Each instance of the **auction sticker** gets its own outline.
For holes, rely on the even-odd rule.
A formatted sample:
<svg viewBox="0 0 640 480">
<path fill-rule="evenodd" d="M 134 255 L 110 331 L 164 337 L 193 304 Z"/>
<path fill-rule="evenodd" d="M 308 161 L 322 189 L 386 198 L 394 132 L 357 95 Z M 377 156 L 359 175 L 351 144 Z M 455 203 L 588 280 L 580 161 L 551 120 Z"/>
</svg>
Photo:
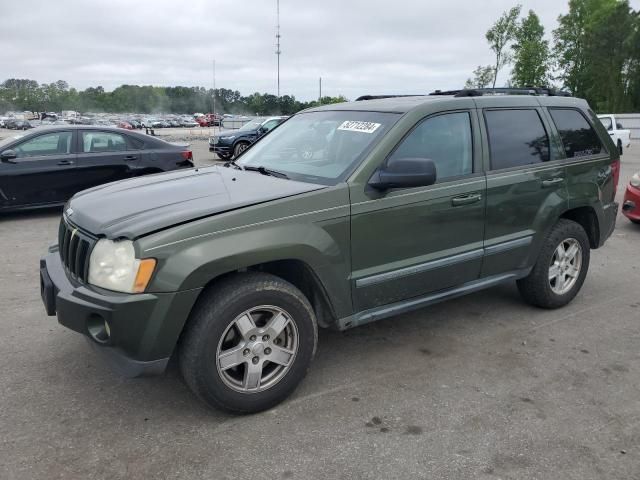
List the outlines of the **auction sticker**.
<svg viewBox="0 0 640 480">
<path fill-rule="evenodd" d="M 366 133 L 371 133 L 375 132 L 377 128 L 382 125 L 378 123 L 359 121 L 344 121 L 338 128 L 338 130 L 359 132 Z"/>
</svg>

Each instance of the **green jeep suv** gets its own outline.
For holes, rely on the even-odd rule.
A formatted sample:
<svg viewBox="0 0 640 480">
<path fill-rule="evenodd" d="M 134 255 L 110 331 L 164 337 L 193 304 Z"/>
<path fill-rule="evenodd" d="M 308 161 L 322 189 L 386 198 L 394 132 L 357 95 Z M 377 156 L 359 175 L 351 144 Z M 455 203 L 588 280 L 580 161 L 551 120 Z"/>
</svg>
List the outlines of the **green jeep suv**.
<svg viewBox="0 0 640 480">
<path fill-rule="evenodd" d="M 236 162 L 155 175 L 108 184 L 78 193 L 65 207 L 57 241 L 40 263 L 42 297 L 47 312 L 63 325 L 85 335 L 116 369 L 129 376 L 163 372 L 174 354 L 187 384 L 205 403 L 237 413 L 256 412 L 275 405 L 287 397 L 304 377 L 315 353 L 318 327 L 346 329 L 514 280 L 525 301 L 541 308 L 561 308 L 577 295 L 587 275 L 591 250 L 601 247 L 614 229 L 618 205 L 614 202 L 619 170 L 619 152 L 585 101 L 547 90 L 466 90 L 407 97 L 366 97 L 360 101 L 314 108 L 295 115 L 244 152 Z"/>
</svg>

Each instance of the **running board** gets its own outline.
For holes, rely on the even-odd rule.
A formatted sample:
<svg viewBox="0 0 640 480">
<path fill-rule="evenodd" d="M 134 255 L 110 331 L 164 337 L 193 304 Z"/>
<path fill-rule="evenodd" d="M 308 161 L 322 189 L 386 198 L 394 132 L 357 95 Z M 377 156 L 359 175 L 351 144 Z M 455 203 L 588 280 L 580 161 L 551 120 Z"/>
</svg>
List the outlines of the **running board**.
<svg viewBox="0 0 640 480">
<path fill-rule="evenodd" d="M 410 299 L 386 305 L 363 311 L 353 315 L 338 320 L 338 326 L 339 330 L 345 330 L 393 316 L 405 313 L 431 305 L 468 294 L 477 291 L 492 287 L 499 284 L 525 277 L 529 274 L 530 269 L 524 269 L 505 274 L 497 275 L 469 282 L 453 288 L 432 293 L 425 296 Z"/>
</svg>

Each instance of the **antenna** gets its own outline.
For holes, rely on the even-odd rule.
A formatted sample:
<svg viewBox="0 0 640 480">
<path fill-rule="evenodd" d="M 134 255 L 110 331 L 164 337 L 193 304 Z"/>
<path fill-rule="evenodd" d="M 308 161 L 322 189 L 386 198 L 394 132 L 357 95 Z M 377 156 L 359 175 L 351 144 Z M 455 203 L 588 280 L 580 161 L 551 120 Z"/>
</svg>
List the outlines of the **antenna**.
<svg viewBox="0 0 640 480">
<path fill-rule="evenodd" d="M 277 96 L 280 97 L 280 54 L 281 56 L 280 41 L 281 36 L 280 33 L 279 8 L 279 0 L 275 0 L 277 1 L 277 15 L 276 38 L 276 51 L 275 53 L 277 57 Z"/>
</svg>

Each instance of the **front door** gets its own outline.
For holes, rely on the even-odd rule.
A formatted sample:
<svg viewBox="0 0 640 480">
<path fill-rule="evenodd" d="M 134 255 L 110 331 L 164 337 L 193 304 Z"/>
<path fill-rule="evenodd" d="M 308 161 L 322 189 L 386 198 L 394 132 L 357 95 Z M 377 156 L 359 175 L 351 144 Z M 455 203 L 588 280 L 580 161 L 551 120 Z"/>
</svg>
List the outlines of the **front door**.
<svg viewBox="0 0 640 480">
<path fill-rule="evenodd" d="M 0 204 L 4 207 L 18 207 L 32 205 L 41 205 L 62 203 L 73 195 L 76 179 L 73 173 L 75 169 L 76 156 L 72 149 L 74 132 L 70 131 L 57 131 L 32 137 L 12 146 L 17 158 L 0 163 Z"/>
<path fill-rule="evenodd" d="M 478 279 L 481 269 L 483 250 L 486 181 L 477 161 L 474 168 L 474 158 L 480 160 L 481 154 L 476 118 L 474 111 L 457 111 L 431 116 L 424 119 L 400 142 L 391 155 L 400 158 L 422 157 L 432 159 L 436 166 L 437 180 L 433 186 L 405 189 L 393 189 L 367 201 L 357 201 L 352 204 L 351 234 L 352 238 L 352 274 L 355 310 L 360 311 L 423 295 Z M 357 192 L 352 192 L 352 199 L 359 197 Z"/>
</svg>

